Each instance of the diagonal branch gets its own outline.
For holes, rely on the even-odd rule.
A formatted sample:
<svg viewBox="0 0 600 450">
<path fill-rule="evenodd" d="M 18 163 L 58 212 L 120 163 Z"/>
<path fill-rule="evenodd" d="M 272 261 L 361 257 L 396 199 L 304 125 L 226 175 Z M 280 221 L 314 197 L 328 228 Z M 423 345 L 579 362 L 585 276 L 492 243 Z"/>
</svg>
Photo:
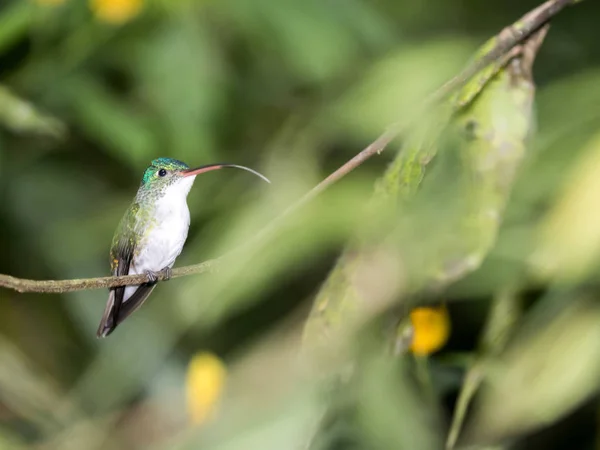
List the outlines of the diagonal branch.
<svg viewBox="0 0 600 450">
<path fill-rule="evenodd" d="M 474 75 L 504 55 L 536 31 L 567 6 L 584 1 L 582 0 L 548 0 L 529 12 L 516 22 L 505 28 L 496 36 L 494 44 L 489 51 L 482 55 L 466 67 L 463 71 L 447 82 L 425 99 L 421 108 L 421 113 L 464 85 Z M 106 288 L 144 283 L 150 281 L 146 275 L 135 275 L 65 280 L 28 280 L 0 274 L 0 286 L 20 292 L 59 293 L 100 288 Z M 396 123 L 391 126 L 367 147 L 330 175 L 287 209 L 277 218 L 258 233 L 253 242 L 260 240 L 281 224 L 288 215 L 296 211 L 331 185 L 352 171 L 371 157 L 382 152 L 392 140 L 398 136 L 407 124 Z M 219 258 L 172 270 L 172 278 L 207 272 L 214 269 L 225 257 Z M 163 280 L 165 275 L 160 273 L 158 279 Z"/>
</svg>

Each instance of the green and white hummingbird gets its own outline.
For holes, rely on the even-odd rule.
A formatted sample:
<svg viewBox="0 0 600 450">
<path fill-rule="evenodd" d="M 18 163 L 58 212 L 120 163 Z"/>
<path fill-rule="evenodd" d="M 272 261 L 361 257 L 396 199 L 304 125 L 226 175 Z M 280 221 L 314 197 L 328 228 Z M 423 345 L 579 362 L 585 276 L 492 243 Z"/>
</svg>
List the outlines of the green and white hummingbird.
<svg viewBox="0 0 600 450">
<path fill-rule="evenodd" d="M 236 168 L 246 170 L 269 182 L 267 178 L 252 169 L 243 166 L 231 164 L 213 164 L 192 168 L 178 160 L 163 157 L 154 160 L 145 171 L 135 199 L 122 218 L 113 238 L 110 254 L 111 271 L 114 277 L 131 274 L 146 274 L 152 281 L 139 285 L 111 288 L 105 310 L 97 332 L 97 337 L 106 337 L 125 319 L 142 305 L 156 286 L 157 274 L 162 271 L 166 279 L 170 278 L 171 268 L 182 250 L 187 237 L 190 223 L 190 215 L 186 200 L 196 176 L 203 173 L 224 168 Z"/>
</svg>

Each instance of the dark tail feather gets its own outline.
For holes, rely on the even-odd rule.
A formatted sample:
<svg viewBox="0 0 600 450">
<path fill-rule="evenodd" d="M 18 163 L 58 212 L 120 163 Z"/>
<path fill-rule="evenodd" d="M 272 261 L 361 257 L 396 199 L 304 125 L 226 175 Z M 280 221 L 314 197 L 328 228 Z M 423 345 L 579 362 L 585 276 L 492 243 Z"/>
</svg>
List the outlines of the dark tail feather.
<svg viewBox="0 0 600 450">
<path fill-rule="evenodd" d="M 113 317 L 113 310 L 115 299 L 115 290 L 111 289 L 109 292 L 109 297 L 99 326 L 97 332 L 97 337 L 102 338 L 107 336 L 113 331 L 115 327 Z"/>
<path fill-rule="evenodd" d="M 114 303 L 115 295 L 113 290 L 110 291 L 109 298 L 97 332 L 97 337 L 102 338 L 106 337 L 112 333 L 117 326 L 131 314 L 138 309 L 151 293 L 156 286 L 156 283 L 147 283 L 139 286 L 137 290 L 125 301 L 120 305 L 115 318 Z"/>
</svg>

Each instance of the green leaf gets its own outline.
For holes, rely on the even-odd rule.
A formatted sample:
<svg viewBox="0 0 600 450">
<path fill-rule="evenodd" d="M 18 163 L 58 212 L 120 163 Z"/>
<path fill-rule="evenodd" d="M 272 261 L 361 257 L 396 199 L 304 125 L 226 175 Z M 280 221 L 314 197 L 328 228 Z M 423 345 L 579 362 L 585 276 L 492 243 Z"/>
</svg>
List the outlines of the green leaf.
<svg viewBox="0 0 600 450">
<path fill-rule="evenodd" d="M 548 300 L 529 318 L 522 331 L 499 360 L 488 378 L 485 391 L 466 433 L 465 443 L 490 444 L 523 433 L 530 432 L 548 425 L 566 415 L 600 389 L 600 303 L 581 298 L 564 298 L 565 306 L 549 320 L 543 319 L 548 313 Z"/>
<path fill-rule="evenodd" d="M 355 87 L 336 104 L 333 111 L 334 117 L 347 133 L 373 136 L 391 123 L 409 123 L 427 95 L 432 92 L 461 68 L 468 54 L 470 45 L 467 41 L 456 39 L 446 39 L 398 48 L 368 68 L 364 76 Z"/>
<path fill-rule="evenodd" d="M 157 153 L 157 140 L 150 123 L 145 117 L 135 114 L 119 99 L 102 85 L 92 78 L 80 76 L 72 79 L 62 87 L 69 98 L 71 107 L 75 113 L 73 118 L 87 135 L 105 145 L 105 147 L 113 153 L 114 157 L 134 166 L 146 165 Z"/>
<path fill-rule="evenodd" d="M 199 23 L 191 18 L 187 18 L 182 21 L 171 21 L 162 26 L 153 37 L 142 44 L 137 52 L 140 56 L 135 67 L 136 75 L 141 81 L 141 92 L 160 117 L 160 126 L 166 135 L 170 154 L 189 162 L 214 160 L 215 148 L 215 123 L 225 99 L 227 76 L 220 55 L 203 23 Z"/>
<path fill-rule="evenodd" d="M 0 53 L 20 38 L 24 36 L 28 30 L 33 18 L 33 7 L 30 1 L 14 1 L 9 7 L 5 8 L 0 11 Z"/>
<path fill-rule="evenodd" d="M 30 103 L 18 97 L 6 87 L 0 86 L 0 123 L 12 130 L 19 133 L 32 133 L 46 135 L 59 138 L 64 137 L 66 130 L 66 125 L 59 120 L 55 118 L 40 112 L 37 108 Z"/>
</svg>

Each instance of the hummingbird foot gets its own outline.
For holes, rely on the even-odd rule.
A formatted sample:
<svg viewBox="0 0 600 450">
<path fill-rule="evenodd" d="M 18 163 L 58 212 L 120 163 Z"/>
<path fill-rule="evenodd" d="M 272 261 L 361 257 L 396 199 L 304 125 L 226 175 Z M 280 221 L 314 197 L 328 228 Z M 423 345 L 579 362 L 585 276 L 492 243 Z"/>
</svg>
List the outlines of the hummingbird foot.
<svg viewBox="0 0 600 450">
<path fill-rule="evenodd" d="M 163 280 L 166 281 L 170 280 L 172 276 L 172 271 L 171 267 L 168 267 L 168 266 L 163 269 L 164 276 Z"/>
<path fill-rule="evenodd" d="M 172 269 L 169 267 L 165 267 L 164 269 L 158 272 L 156 272 L 148 270 L 145 272 L 147 277 L 148 277 L 148 283 L 156 283 L 158 280 L 159 276 L 163 275 L 162 279 L 163 281 L 167 281 L 171 279 L 172 275 Z"/>
<path fill-rule="evenodd" d="M 152 284 L 157 282 L 158 278 L 158 274 L 159 273 L 148 270 L 145 272 L 148 279 L 148 283 L 150 283 Z"/>
</svg>

